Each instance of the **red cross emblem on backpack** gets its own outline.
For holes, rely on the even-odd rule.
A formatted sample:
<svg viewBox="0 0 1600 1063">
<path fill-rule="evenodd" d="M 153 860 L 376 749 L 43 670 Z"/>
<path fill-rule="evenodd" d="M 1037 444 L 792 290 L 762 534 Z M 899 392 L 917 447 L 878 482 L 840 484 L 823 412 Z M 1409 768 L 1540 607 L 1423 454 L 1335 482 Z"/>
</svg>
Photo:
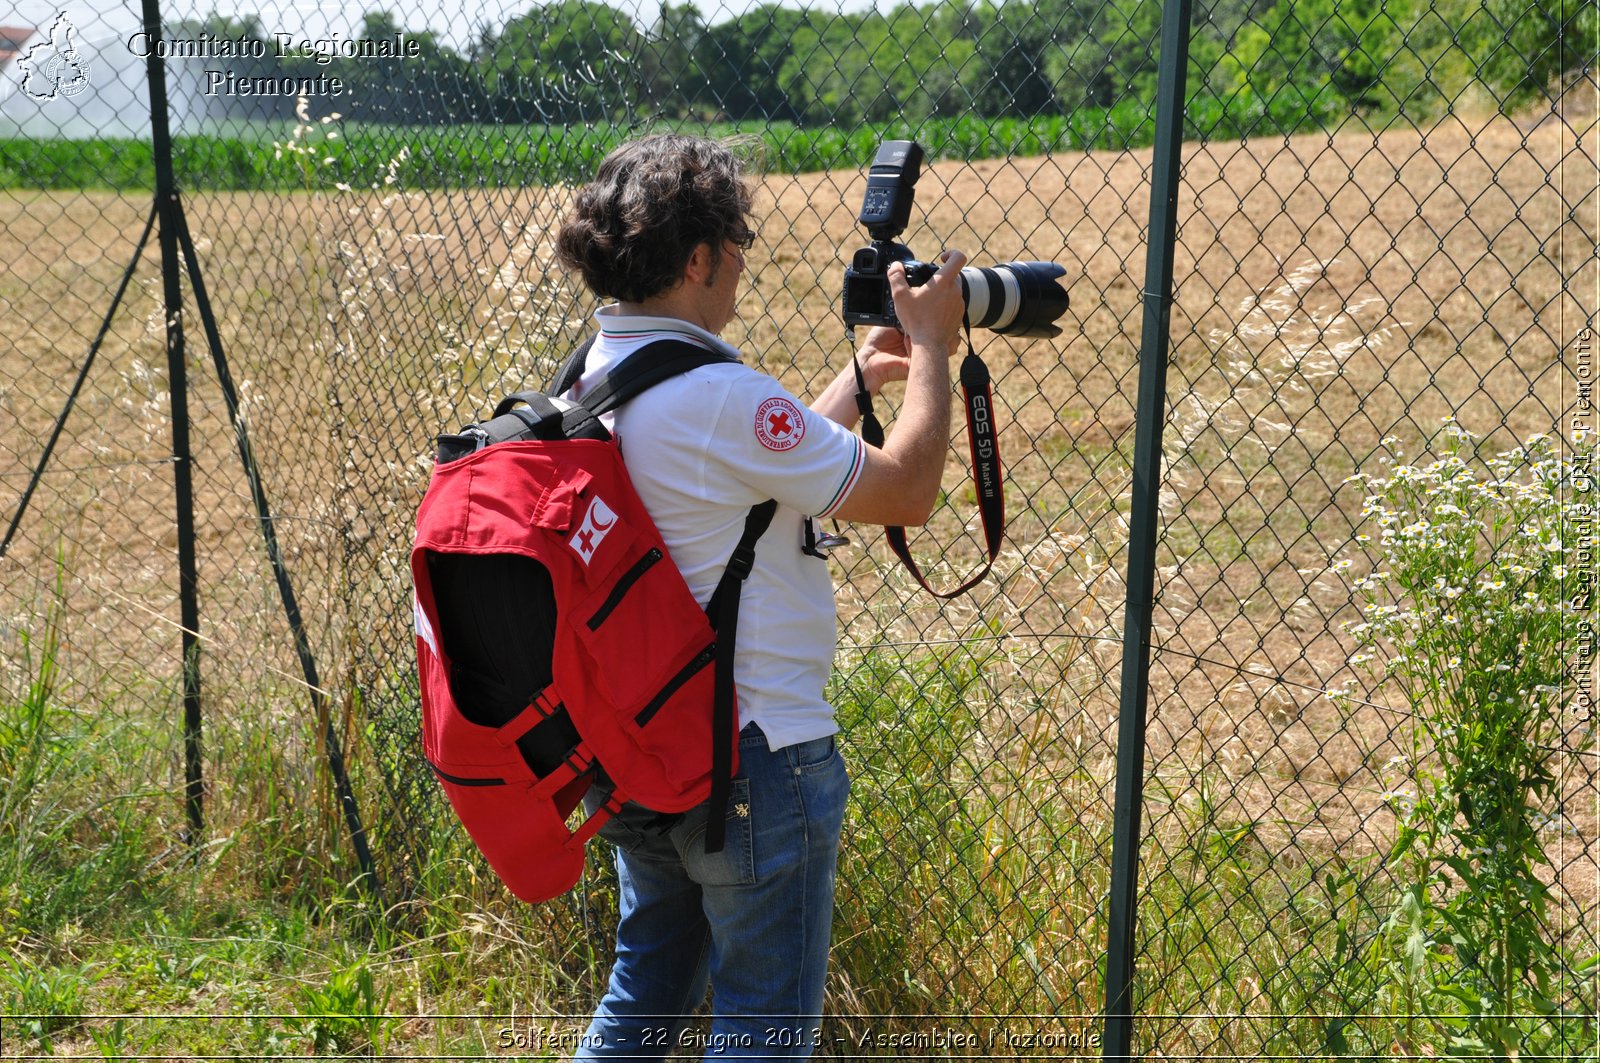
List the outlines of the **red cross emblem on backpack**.
<svg viewBox="0 0 1600 1063">
<path fill-rule="evenodd" d="M 600 543 L 617 521 L 616 515 L 599 496 L 595 496 L 592 501 L 579 527 L 568 541 L 570 545 L 586 565 L 591 561 Z"/>
</svg>

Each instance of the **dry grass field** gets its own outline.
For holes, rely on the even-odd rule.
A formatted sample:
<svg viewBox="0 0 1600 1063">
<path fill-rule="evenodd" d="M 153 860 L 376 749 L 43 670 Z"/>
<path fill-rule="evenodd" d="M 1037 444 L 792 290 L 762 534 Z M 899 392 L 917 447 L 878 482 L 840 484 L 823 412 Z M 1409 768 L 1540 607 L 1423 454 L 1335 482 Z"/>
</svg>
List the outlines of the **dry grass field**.
<svg viewBox="0 0 1600 1063">
<path fill-rule="evenodd" d="M 1179 216 L 1149 735 L 1149 864 L 1185 847 L 1197 816 L 1248 827 L 1267 864 L 1282 868 L 1386 844 L 1397 716 L 1349 659 L 1350 591 L 1329 566 L 1350 551 L 1362 492 L 1340 482 L 1375 461 L 1385 436 L 1419 456 L 1447 413 L 1497 447 L 1536 431 L 1560 432 L 1577 399 L 1568 347 L 1597 308 L 1595 111 L 1577 100 L 1562 118 L 1451 120 L 1434 127 L 1186 146 Z M 433 433 L 477 417 L 510 385 L 541 378 L 584 331 L 585 299 L 550 259 L 550 239 L 568 189 L 407 192 L 393 190 L 273 195 L 195 193 L 185 200 L 230 363 L 328 688 L 363 691 L 372 713 L 403 683 L 410 649 L 405 550 Z M 1065 264 L 1072 302 L 1057 342 L 974 337 L 995 377 L 1011 525 L 994 574 L 970 596 L 942 605 L 921 595 L 867 530 L 836 558 L 845 667 L 872 650 L 904 653 L 970 639 L 996 648 L 977 708 L 989 758 L 1033 763 L 1048 779 L 1068 758 L 1088 782 L 1074 801 L 1087 817 L 1109 822 L 1151 155 L 1141 151 L 932 164 L 918 188 L 919 210 L 905 241 L 924 258 L 958 245 L 981 264 L 1026 257 Z M 169 418 L 158 274 L 148 248 L 16 545 L 0 565 L 0 626 L 27 626 L 60 571 L 66 584 L 65 665 L 90 692 L 172 682 L 176 642 Z M 0 518 L 9 518 L 126 262 L 149 205 L 113 194 L 18 193 L 0 201 Z M 293 715 L 297 674 L 198 320 L 188 316 L 208 692 L 216 709 L 241 699 Z M 849 361 L 836 306 L 843 264 L 864 235 L 855 222 L 864 174 L 840 172 L 764 179 L 762 224 L 743 312 L 728 336 L 804 395 Z M 1557 854 L 1567 915 L 1596 912 L 1600 827 L 1590 760 L 1567 765 L 1569 833 Z M 954 581 L 980 561 L 963 456 L 951 451 L 947 504 L 912 546 L 937 581 Z M 1322 692 L 1350 683 L 1374 706 L 1341 711 Z"/>
</svg>

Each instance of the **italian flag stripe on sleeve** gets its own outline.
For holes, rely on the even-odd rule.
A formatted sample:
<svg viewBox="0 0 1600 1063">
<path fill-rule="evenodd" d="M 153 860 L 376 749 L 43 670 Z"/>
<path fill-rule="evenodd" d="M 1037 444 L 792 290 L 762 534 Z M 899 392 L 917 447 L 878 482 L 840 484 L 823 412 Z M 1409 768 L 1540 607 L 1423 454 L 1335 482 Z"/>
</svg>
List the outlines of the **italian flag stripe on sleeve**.
<svg viewBox="0 0 1600 1063">
<path fill-rule="evenodd" d="M 830 501 L 816 516 L 821 517 L 829 516 L 846 498 L 857 481 L 864 466 L 866 447 L 865 442 L 857 438 L 854 457 L 849 470 Z"/>
</svg>

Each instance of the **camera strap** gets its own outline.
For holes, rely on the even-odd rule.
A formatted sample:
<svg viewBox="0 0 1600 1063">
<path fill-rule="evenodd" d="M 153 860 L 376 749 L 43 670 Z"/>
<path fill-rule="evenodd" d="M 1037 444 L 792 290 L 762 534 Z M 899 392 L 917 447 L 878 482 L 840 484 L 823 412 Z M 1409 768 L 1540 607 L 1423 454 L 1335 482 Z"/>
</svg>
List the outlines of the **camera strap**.
<svg viewBox="0 0 1600 1063">
<path fill-rule="evenodd" d="M 969 325 L 966 332 L 968 352 L 961 365 L 959 375 L 966 412 L 969 450 L 987 555 L 987 561 L 980 570 L 953 590 L 943 592 L 932 589 L 911 555 L 904 527 L 890 526 L 885 529 L 886 538 L 892 551 L 925 591 L 941 599 L 955 598 L 969 590 L 986 576 L 998 555 L 1005 528 L 1002 475 L 992 400 L 991 377 L 986 365 L 974 352 Z M 866 388 L 859 358 L 852 355 L 857 385 L 856 403 L 861 416 L 861 436 L 870 446 L 883 447 L 885 433 L 873 410 L 872 397 Z"/>
</svg>

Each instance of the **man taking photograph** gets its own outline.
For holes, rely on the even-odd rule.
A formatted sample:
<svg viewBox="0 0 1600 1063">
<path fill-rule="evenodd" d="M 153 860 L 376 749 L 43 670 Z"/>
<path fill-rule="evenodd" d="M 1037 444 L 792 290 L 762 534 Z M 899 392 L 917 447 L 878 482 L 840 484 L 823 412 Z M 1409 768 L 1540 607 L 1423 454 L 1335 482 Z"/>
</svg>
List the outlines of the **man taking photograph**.
<svg viewBox="0 0 1600 1063">
<path fill-rule="evenodd" d="M 833 739 L 838 727 L 824 693 L 837 639 L 831 579 L 809 521 L 826 518 L 885 525 L 921 525 L 934 508 L 949 439 L 950 365 L 962 322 L 961 251 L 946 251 L 932 280 L 912 289 L 898 263 L 889 268 L 889 285 L 903 331 L 874 327 L 856 353 L 868 391 L 905 380 L 905 395 L 893 431 L 880 450 L 850 432 L 858 417 L 854 369 L 842 373 L 809 405 L 789 393 L 774 377 L 736 361 L 701 367 L 657 385 L 611 418 L 630 477 L 696 599 L 705 606 L 755 504 L 774 498 L 779 506 L 743 585 L 734 671 L 739 713 L 739 767 L 727 802 L 725 846 L 707 854 L 705 804 L 671 820 L 630 804 L 601 830 L 617 847 L 620 906 L 616 962 L 576 1059 L 666 1057 L 711 987 L 713 1021 L 704 1042 L 706 1058 L 806 1058 L 817 1044 L 827 966 L 838 846 L 849 782 Z M 656 339 L 672 338 L 739 357 L 720 336 L 736 315 L 747 253 L 753 245 L 752 192 L 737 154 L 717 141 L 663 133 L 614 149 L 579 195 L 557 239 L 558 256 L 605 304 L 594 317 L 599 332 L 569 397 L 577 398 L 629 354 Z"/>
</svg>

